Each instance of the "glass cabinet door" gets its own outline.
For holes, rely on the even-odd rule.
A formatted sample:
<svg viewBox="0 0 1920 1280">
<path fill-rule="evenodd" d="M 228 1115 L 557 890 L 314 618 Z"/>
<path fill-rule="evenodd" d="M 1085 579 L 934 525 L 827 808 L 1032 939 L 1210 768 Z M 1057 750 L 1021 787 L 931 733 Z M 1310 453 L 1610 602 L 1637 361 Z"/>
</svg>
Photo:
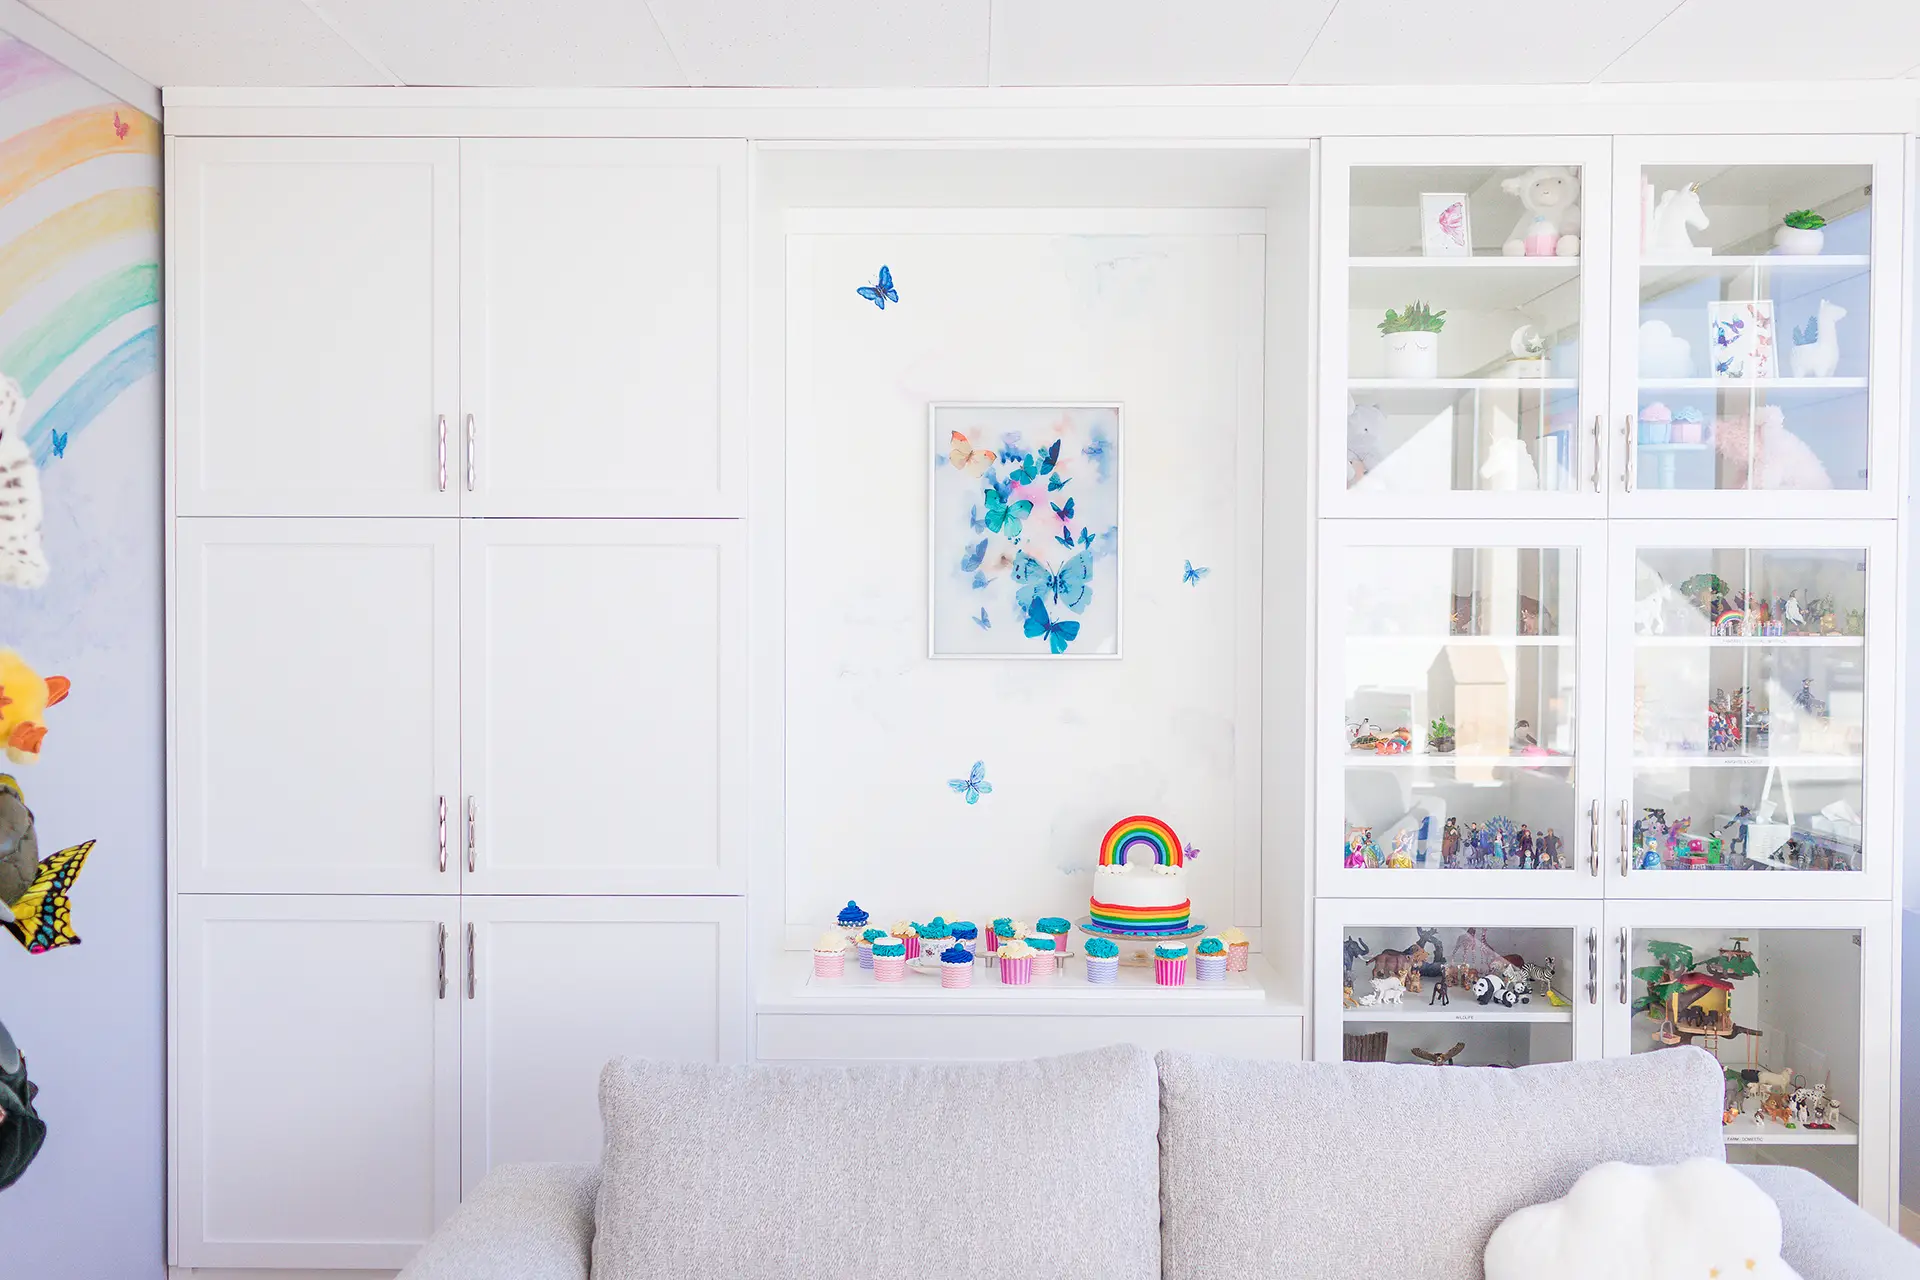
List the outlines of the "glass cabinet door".
<svg viewBox="0 0 1920 1280">
<path fill-rule="evenodd" d="M 1821 522 L 1791 541 L 1754 545 L 1751 525 L 1616 521 L 1612 564 L 1616 686 L 1611 690 L 1615 874 L 1623 892 L 1656 896 L 1859 896 L 1865 883 L 1885 883 L 1888 859 L 1874 848 L 1891 838 L 1884 817 L 1888 789 L 1891 690 L 1868 682 L 1885 680 L 1878 606 L 1892 557 L 1889 528 L 1860 522 Z"/>
<path fill-rule="evenodd" d="M 1897 140 L 1783 139 L 1623 140 L 1616 184 L 1615 435 L 1623 459 L 1614 483 L 1629 511 L 1678 515 L 1740 514 L 1786 516 L 1863 515 L 1862 492 L 1879 501 L 1872 514 L 1891 514 L 1897 434 L 1897 395 L 1883 393 L 1875 373 L 1897 386 L 1897 247 L 1902 216 Z"/>
<path fill-rule="evenodd" d="M 1602 559 L 1590 526 L 1544 522 L 1326 522 L 1321 527 L 1330 570 L 1322 575 L 1319 808 L 1322 873 L 1338 894 L 1401 896 L 1480 894 L 1538 897 L 1597 893 L 1598 718 L 1586 706 L 1601 678 L 1600 633 L 1585 585 Z"/>
<path fill-rule="evenodd" d="M 1604 500 L 1598 442 L 1605 369 L 1603 349 L 1609 175 L 1604 146 L 1591 139 L 1402 139 L 1328 141 L 1324 147 L 1323 371 L 1321 404 L 1324 513 L 1366 515 L 1529 513 L 1561 516 L 1597 513 Z"/>
</svg>

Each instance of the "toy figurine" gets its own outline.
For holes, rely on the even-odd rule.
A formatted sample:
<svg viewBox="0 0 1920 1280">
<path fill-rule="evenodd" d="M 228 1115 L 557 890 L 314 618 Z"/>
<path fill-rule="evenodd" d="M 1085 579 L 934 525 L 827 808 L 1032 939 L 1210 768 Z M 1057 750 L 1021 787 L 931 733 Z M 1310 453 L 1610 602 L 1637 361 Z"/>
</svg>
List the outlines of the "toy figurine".
<svg viewBox="0 0 1920 1280">
<path fill-rule="evenodd" d="M 1364 940 L 1350 935 L 1343 940 L 1343 968 L 1346 984 L 1350 989 L 1352 981 L 1351 967 L 1354 960 L 1364 958 L 1370 954 L 1370 948 Z"/>
<path fill-rule="evenodd" d="M 1363 718 L 1360 722 L 1347 724 L 1347 734 L 1350 747 L 1356 750 L 1372 751 L 1379 744 L 1381 737 L 1379 730 L 1370 720 Z"/>
<path fill-rule="evenodd" d="M 1482 1005 L 1499 1004 L 1505 1007 L 1512 1007 L 1520 1003 L 1520 998 L 1499 975 L 1489 973 L 1481 976 L 1472 989 L 1478 1003 Z"/>
<path fill-rule="evenodd" d="M 1465 1048 L 1465 1042 L 1456 1042 L 1450 1049 L 1437 1053 L 1416 1047 L 1409 1050 L 1413 1055 L 1436 1066 L 1451 1066 L 1454 1060 Z"/>
<path fill-rule="evenodd" d="M 1450 869 L 1456 868 L 1459 864 L 1459 854 L 1461 835 L 1457 819 L 1450 816 L 1446 821 L 1442 833 L 1441 847 L 1443 867 Z"/>
<path fill-rule="evenodd" d="M 1797 590 L 1789 593 L 1782 604 L 1782 616 L 1788 625 L 1795 628 L 1804 628 L 1807 624 L 1807 619 L 1802 609 Z"/>
<path fill-rule="evenodd" d="M 1449 966 L 1438 962 L 1427 962 L 1417 967 L 1416 972 L 1420 978 L 1428 979 L 1432 985 L 1429 1004 L 1450 1005 L 1450 996 L 1448 990 Z"/>
<path fill-rule="evenodd" d="M 1407 949 L 1383 949 L 1371 959 L 1372 977 L 1377 978 L 1389 976 L 1401 978 L 1412 968 L 1427 961 L 1428 957 L 1424 949 L 1417 944 Z"/>
<path fill-rule="evenodd" d="M 1402 1005 L 1405 989 L 1399 978 L 1372 979 L 1374 997 L 1381 1005 Z"/>
<path fill-rule="evenodd" d="M 1390 734 L 1379 737 L 1374 743 L 1372 748 L 1376 754 L 1386 755 L 1403 754 L 1411 751 L 1411 730 L 1403 725 Z"/>
<path fill-rule="evenodd" d="M 1794 704 L 1816 718 L 1825 719 L 1828 715 L 1828 703 L 1815 697 L 1811 688 L 1812 678 L 1803 678 L 1801 688 L 1794 698 Z"/>
<path fill-rule="evenodd" d="M 1528 825 L 1522 824 L 1516 834 L 1515 845 L 1519 867 L 1525 869 L 1538 869 L 1534 839 Z"/>
<path fill-rule="evenodd" d="M 1355 827 L 1349 829 L 1345 852 L 1344 866 L 1348 868 L 1375 868 L 1381 865 L 1381 854 L 1370 827 Z"/>
<path fill-rule="evenodd" d="M 1413 849 L 1416 832 L 1411 828 L 1402 828 L 1394 837 L 1391 853 L 1387 857 L 1386 866 L 1396 869 L 1411 869 L 1414 865 Z"/>
<path fill-rule="evenodd" d="M 1549 828 L 1538 838 L 1536 864 L 1537 868 L 1553 870 L 1563 869 L 1561 858 L 1562 842 L 1553 828 Z"/>
<path fill-rule="evenodd" d="M 1425 927 L 1417 927 L 1417 946 L 1425 950 L 1432 956 L 1433 962 L 1445 966 L 1445 954 L 1436 929 Z"/>
<path fill-rule="evenodd" d="M 1520 718 L 1514 725 L 1510 743 L 1511 750 L 1517 753 L 1523 752 L 1538 745 L 1528 720 Z"/>
</svg>

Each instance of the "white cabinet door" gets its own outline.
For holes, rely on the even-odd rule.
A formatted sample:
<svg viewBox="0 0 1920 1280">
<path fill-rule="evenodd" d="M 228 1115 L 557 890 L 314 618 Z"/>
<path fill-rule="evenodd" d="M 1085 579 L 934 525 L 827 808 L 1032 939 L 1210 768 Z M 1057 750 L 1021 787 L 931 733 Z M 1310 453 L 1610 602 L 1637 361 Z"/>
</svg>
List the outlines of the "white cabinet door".
<svg viewBox="0 0 1920 1280">
<path fill-rule="evenodd" d="M 175 907 L 173 1162 L 176 1260 L 180 1267 L 398 1268 L 458 1202 L 459 1014 L 453 900 L 435 898 L 182 896 Z"/>
<path fill-rule="evenodd" d="M 178 511 L 190 515 L 453 514 L 459 507 L 451 439 L 442 471 L 441 431 L 455 428 L 458 347 L 457 142 L 451 140 L 183 138 L 172 142 L 174 162 L 168 175 L 173 406 Z"/>
<path fill-rule="evenodd" d="M 463 1177 L 469 1189 L 497 1163 L 520 1161 L 597 1162 L 602 1145 L 597 1082 L 603 1065 L 617 1055 L 721 1064 L 744 1061 L 746 1022 L 743 898 L 657 898 L 599 899 L 469 897 L 463 904 L 467 930 L 463 996 Z"/>
<path fill-rule="evenodd" d="M 463 776 L 468 893 L 726 893 L 744 890 L 744 551 L 738 522 L 714 521 L 468 521 L 463 536 Z"/>
<path fill-rule="evenodd" d="M 176 887 L 187 892 L 458 892 L 458 869 L 451 858 L 458 793 L 458 534 L 455 521 L 183 519 L 177 522 L 174 783 L 177 822 Z"/>
<path fill-rule="evenodd" d="M 736 141 L 597 139 L 487 139 L 462 142 L 462 424 L 473 470 L 462 477 L 468 514 L 539 516 L 703 516 L 740 514 L 744 496 L 744 144 Z"/>
</svg>

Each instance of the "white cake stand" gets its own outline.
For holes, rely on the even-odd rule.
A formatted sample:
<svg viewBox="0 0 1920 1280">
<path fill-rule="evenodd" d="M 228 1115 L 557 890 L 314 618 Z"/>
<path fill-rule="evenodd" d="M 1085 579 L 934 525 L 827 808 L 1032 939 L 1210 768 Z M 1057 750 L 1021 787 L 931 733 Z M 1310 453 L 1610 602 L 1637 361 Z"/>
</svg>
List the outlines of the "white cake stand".
<svg viewBox="0 0 1920 1280">
<path fill-rule="evenodd" d="M 1170 941 L 1182 941 L 1202 936 L 1207 931 L 1203 922 L 1191 922 L 1187 929 L 1170 933 L 1164 932 L 1152 933 L 1115 929 L 1097 924 L 1088 916 L 1076 922 L 1079 929 L 1088 935 L 1104 937 L 1121 944 L 1138 944 L 1132 948 L 1123 945 L 1120 958 L 1122 964 L 1131 966 L 1152 964 L 1151 946 L 1156 943 Z"/>
</svg>

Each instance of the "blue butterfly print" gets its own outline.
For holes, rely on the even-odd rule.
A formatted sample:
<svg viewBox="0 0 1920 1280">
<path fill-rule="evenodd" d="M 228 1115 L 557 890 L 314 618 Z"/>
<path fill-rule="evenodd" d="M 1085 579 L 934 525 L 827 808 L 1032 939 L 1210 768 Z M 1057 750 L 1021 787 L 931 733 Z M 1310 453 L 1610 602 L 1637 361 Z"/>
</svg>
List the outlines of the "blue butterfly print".
<svg viewBox="0 0 1920 1280">
<path fill-rule="evenodd" d="M 1091 431 L 1091 443 L 1082 449 L 1082 454 L 1095 464 L 1101 483 L 1107 481 L 1110 462 L 1109 442 L 1102 428 L 1096 427 Z"/>
<path fill-rule="evenodd" d="M 1104 558 L 1117 553 L 1117 539 L 1118 531 L 1117 526 L 1110 526 L 1104 535 L 1097 535 L 1097 540 L 1093 548 L 1095 559 Z"/>
<path fill-rule="evenodd" d="M 1081 626 L 1080 622 L 1067 620 L 1055 621 L 1050 619 L 1043 601 L 1035 597 L 1028 609 L 1023 631 L 1027 638 L 1045 638 L 1053 654 L 1062 654 L 1079 633 Z"/>
<path fill-rule="evenodd" d="M 973 576 L 971 583 L 972 588 L 976 590 L 984 589 L 988 584 L 989 580 L 984 572 L 976 571 Z"/>
<path fill-rule="evenodd" d="M 1010 473 L 1010 479 L 1013 484 L 1024 485 L 1031 484 L 1039 476 L 1039 465 L 1033 455 L 1014 455 L 1021 464 Z"/>
<path fill-rule="evenodd" d="M 1089 529 L 1083 526 L 1079 536 L 1079 542 L 1082 547 L 1087 548 L 1091 548 L 1094 542 L 1094 536 Z"/>
<path fill-rule="evenodd" d="M 1196 568 L 1190 560 L 1186 560 L 1182 578 L 1183 584 L 1197 586 L 1202 578 L 1211 572 L 1210 568 L 1204 567 Z"/>
<path fill-rule="evenodd" d="M 952 790 L 965 796 L 969 805 L 977 804 L 981 796 L 989 794 L 993 791 L 993 786 L 985 780 L 985 770 L 983 761 L 976 761 L 972 766 L 969 777 L 965 779 L 952 779 L 947 782 Z"/>
<path fill-rule="evenodd" d="M 877 287 L 861 286 L 856 290 L 859 295 L 884 310 L 888 301 L 898 303 L 899 296 L 894 284 L 890 269 L 887 265 L 883 265 L 879 272 Z"/>
<path fill-rule="evenodd" d="M 1050 447 L 1039 455 L 1040 465 L 1038 475 L 1047 475 L 1053 472 L 1057 466 L 1062 444 L 1061 440 L 1057 439 Z"/>
<path fill-rule="evenodd" d="M 986 484 L 993 489 L 1003 502 L 1011 492 L 1011 483 L 1001 480 L 994 469 L 990 467 L 984 474 L 983 478 Z"/>
<path fill-rule="evenodd" d="M 971 573 L 978 570 L 983 562 L 989 540 L 983 537 L 978 543 L 964 553 L 960 565 L 962 572 Z"/>
<path fill-rule="evenodd" d="M 991 629 L 991 621 L 986 609 L 982 607 L 979 612 L 978 616 L 973 618 L 972 621 L 983 630 L 987 630 Z"/>
<path fill-rule="evenodd" d="M 1073 613 L 1083 613 L 1087 608 L 1091 594 L 1090 583 L 1093 573 L 1092 556 L 1083 550 L 1066 561 L 1057 574 L 1051 572 L 1040 562 L 1024 552 L 1016 553 L 1012 576 L 1017 588 L 1015 601 L 1021 610 L 1026 611 L 1045 594 L 1054 604 L 1063 605 Z"/>
<path fill-rule="evenodd" d="M 1071 521 L 1075 514 L 1075 502 L 1074 498 L 1069 498 L 1063 508 L 1060 504 L 1049 503 L 1054 513 L 1063 523 Z"/>
<path fill-rule="evenodd" d="M 49 442 L 53 457 L 63 459 L 69 438 L 69 433 L 57 430 L 51 430 L 49 438 Z"/>
<path fill-rule="evenodd" d="M 1049 492 L 1055 492 L 1065 488 L 1071 481 L 1056 473 L 1049 476 L 1047 488 Z"/>
<path fill-rule="evenodd" d="M 1071 552 L 1076 544 L 1070 527 L 1064 525 L 1062 532 L 1053 539 Z"/>
<path fill-rule="evenodd" d="M 973 532 L 984 532 L 986 528 L 984 521 L 981 517 L 979 506 L 972 506 L 969 513 L 969 525 Z"/>
<path fill-rule="evenodd" d="M 1744 321 L 1737 319 L 1723 321 L 1715 321 L 1714 326 L 1716 346 L 1729 346 L 1739 335 L 1744 328 Z"/>
<path fill-rule="evenodd" d="M 985 524 L 990 531 L 1002 534 L 1011 540 L 1018 541 L 1021 535 L 1023 521 L 1032 513 L 1033 505 L 1031 501 L 1023 499 L 1010 503 L 1006 502 L 1001 493 L 994 489 L 987 489 L 983 495 L 986 507 Z"/>
</svg>

